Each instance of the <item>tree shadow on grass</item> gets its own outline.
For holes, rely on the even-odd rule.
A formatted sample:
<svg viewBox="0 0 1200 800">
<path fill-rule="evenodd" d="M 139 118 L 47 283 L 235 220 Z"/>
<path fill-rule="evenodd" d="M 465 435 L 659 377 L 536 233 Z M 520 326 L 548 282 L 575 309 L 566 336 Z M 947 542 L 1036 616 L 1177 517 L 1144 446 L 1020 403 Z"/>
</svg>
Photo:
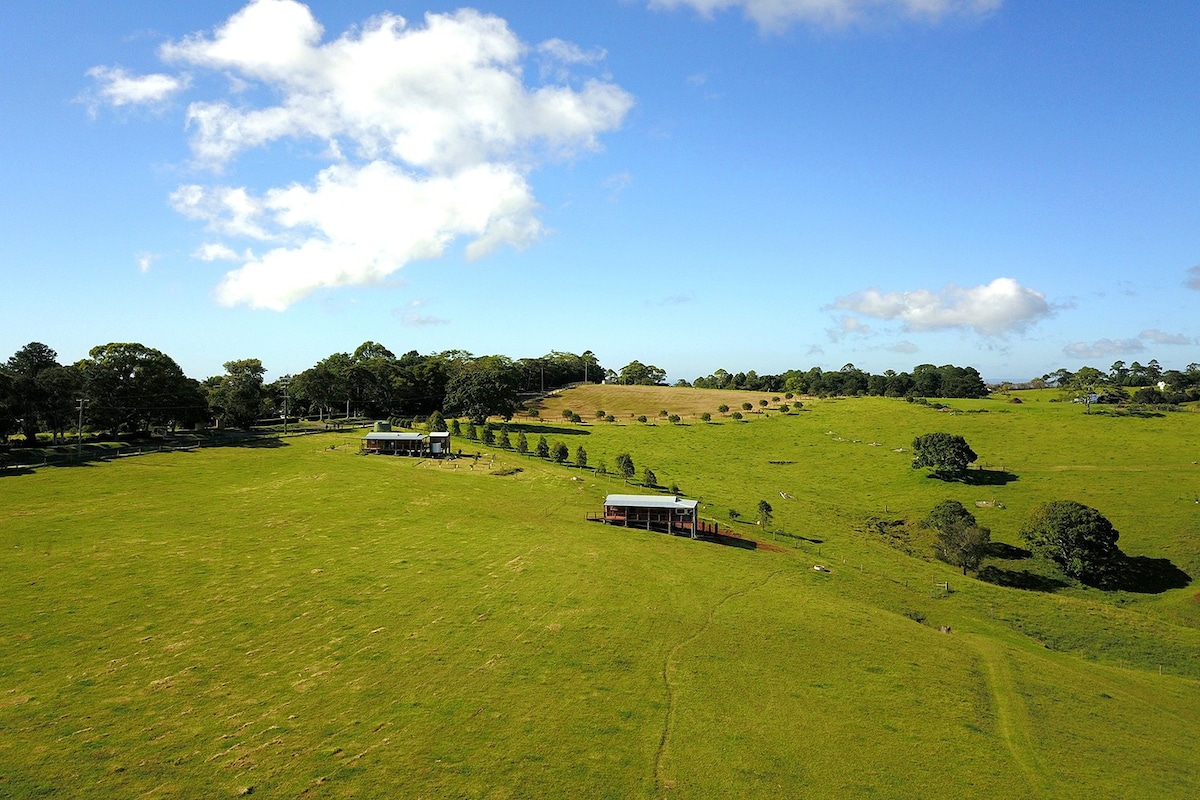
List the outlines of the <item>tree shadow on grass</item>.
<svg viewBox="0 0 1200 800">
<path fill-rule="evenodd" d="M 710 533 L 698 535 L 698 539 L 726 546 L 752 550 L 757 549 L 758 543 L 753 540 L 737 537 L 721 533 L 715 534 Z"/>
<path fill-rule="evenodd" d="M 221 444 L 220 446 L 235 447 L 258 448 L 270 449 L 289 446 L 289 443 L 285 442 L 278 438 L 272 437 L 268 438 L 248 437 L 249 438 L 235 440 Z"/>
<path fill-rule="evenodd" d="M 1009 544 L 997 541 L 993 541 L 988 543 L 986 554 L 989 557 L 1008 560 L 1018 560 L 1028 558 L 1032 556 L 1031 551 Z"/>
<path fill-rule="evenodd" d="M 35 469 L 25 466 L 12 466 L 0 465 L 0 478 L 11 477 L 33 474 Z"/>
<path fill-rule="evenodd" d="M 1071 585 L 1067 582 L 1061 579 L 1034 573 L 1027 570 L 1013 570 L 1000 568 L 989 564 L 978 571 L 978 578 L 983 581 L 1001 586 L 1026 590 L 1046 592 L 1053 592 Z"/>
<path fill-rule="evenodd" d="M 1003 470 L 982 470 L 969 470 L 962 475 L 960 480 L 963 484 L 971 486 L 1002 486 L 1020 479 L 1016 474 Z"/>
<path fill-rule="evenodd" d="M 511 434 L 522 432 L 528 434 L 573 436 L 578 435 L 590 435 L 590 431 L 578 428 L 572 428 L 535 423 L 531 424 L 510 422 L 506 424 Z M 500 430 L 499 426 L 493 425 L 494 430 Z"/>
<path fill-rule="evenodd" d="M 1164 413 L 1155 410 L 1139 409 L 1123 409 L 1109 410 L 1105 409 L 1092 411 L 1092 415 L 1099 415 L 1117 417 L 1152 418 L 1165 417 Z"/>
<path fill-rule="evenodd" d="M 1117 590 L 1137 593 L 1157 594 L 1173 589 L 1186 588 L 1191 582 L 1191 577 L 1168 559 L 1142 556 L 1129 556 L 1122 554 L 1117 557 L 1110 576 L 1099 587 L 1108 590 Z"/>
</svg>

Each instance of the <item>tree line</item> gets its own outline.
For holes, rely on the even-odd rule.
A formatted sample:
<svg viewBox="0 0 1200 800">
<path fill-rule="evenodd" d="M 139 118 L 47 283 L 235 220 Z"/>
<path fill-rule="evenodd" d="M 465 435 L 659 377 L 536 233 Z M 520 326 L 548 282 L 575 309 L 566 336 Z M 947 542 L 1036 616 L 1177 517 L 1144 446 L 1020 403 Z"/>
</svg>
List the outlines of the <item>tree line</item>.
<svg viewBox="0 0 1200 800">
<path fill-rule="evenodd" d="M 931 364 L 917 365 L 910 373 L 887 370 L 881 374 L 870 374 L 850 363 L 837 370 L 826 371 L 816 366 L 804 371 L 796 369 L 775 375 L 758 375 L 754 370 L 732 374 L 722 368 L 707 376 L 697 378 L 689 384 L 685 380 L 676 384 L 704 388 L 793 393 L 819 396 L 858 396 L 862 395 L 896 397 L 912 396 L 950 398 L 975 398 L 987 396 L 988 389 L 976 368 L 951 365 L 935 366 Z"/>
<path fill-rule="evenodd" d="M 1106 372 L 1092 366 L 1084 366 L 1074 372 L 1062 368 L 1029 382 L 1032 387 L 1056 387 L 1072 391 L 1101 403 L 1118 403 L 1128 401 L 1143 404 L 1176 404 L 1200 399 L 1200 363 L 1190 363 L 1183 370 L 1163 369 L 1157 360 L 1151 359 L 1145 366 L 1137 362 L 1128 365 L 1119 359 Z"/>
<path fill-rule="evenodd" d="M 223 374 L 199 380 L 188 377 L 170 355 L 139 343 L 111 343 L 91 348 L 87 357 L 73 364 L 61 364 L 55 351 L 41 342 L 28 343 L 0 365 L 0 445 L 17 433 L 31 446 L 42 432 L 59 442 L 78 428 L 113 436 L 190 428 L 200 423 L 242 428 L 282 415 L 324 418 L 343 415 L 379 418 L 426 416 L 436 411 L 468 417 L 480 423 L 489 415 L 512 416 L 523 396 L 586 381 L 596 382 L 621 375 L 603 367 L 591 351 L 578 354 L 554 351 L 539 358 L 512 359 L 501 355 L 475 356 L 460 349 L 425 355 L 412 351 L 398 356 L 380 343 L 367 341 L 351 353 L 333 353 L 302 372 L 265 383 L 266 368 L 258 358 L 226 361 Z M 628 376 L 652 377 L 627 368 Z"/>
</svg>

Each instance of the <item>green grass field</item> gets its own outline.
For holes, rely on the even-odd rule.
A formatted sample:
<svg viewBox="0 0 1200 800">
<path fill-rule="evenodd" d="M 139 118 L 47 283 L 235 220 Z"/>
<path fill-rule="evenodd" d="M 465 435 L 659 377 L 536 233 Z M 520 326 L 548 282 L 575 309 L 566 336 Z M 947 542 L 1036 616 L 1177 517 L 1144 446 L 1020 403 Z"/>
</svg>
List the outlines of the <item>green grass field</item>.
<svg viewBox="0 0 1200 800">
<path fill-rule="evenodd" d="M 952 402 L 957 414 L 884 399 L 806 400 L 803 412 L 751 414 L 740 424 L 716 414 L 716 404 L 741 404 L 731 393 L 586 387 L 546 400 L 540 422 L 518 419 L 531 435 L 586 448 L 592 467 L 623 452 L 702 503 L 703 514 L 778 548 L 746 550 L 585 522 L 609 491 L 640 491 L 616 479 L 458 441 L 454 445 L 484 458 L 439 462 L 359 456 L 356 435 L 330 433 L 253 446 L 145 456 L 76 468 L 47 468 L 0 479 L 0 796 L 555 797 L 1200 797 L 1200 608 L 1195 587 L 1112 592 L 1048 583 L 1054 575 L 1027 561 L 994 559 L 992 567 L 1039 577 L 1056 591 L 1029 591 L 978 581 L 930 558 L 928 536 L 905 525 L 948 496 L 971 507 L 999 540 L 1011 543 L 1031 506 L 1048 499 L 1076 499 L 1099 508 L 1119 528 L 1124 552 L 1200 576 L 1200 417 L 1191 412 L 1135 419 L 1091 414 L 1031 392 L 1019 406 L 995 400 Z M 937 430 L 964 434 L 987 467 L 977 485 L 944 484 L 908 467 L 911 438 Z M 772 503 L 779 535 L 727 520 L 729 507 L 751 517 L 760 498 Z M 577 411 L 588 424 L 555 421 L 563 407 Z M 685 417 L 679 426 L 658 419 L 660 409 Z M 595 422 L 597 408 L 614 413 L 615 423 Z"/>
</svg>

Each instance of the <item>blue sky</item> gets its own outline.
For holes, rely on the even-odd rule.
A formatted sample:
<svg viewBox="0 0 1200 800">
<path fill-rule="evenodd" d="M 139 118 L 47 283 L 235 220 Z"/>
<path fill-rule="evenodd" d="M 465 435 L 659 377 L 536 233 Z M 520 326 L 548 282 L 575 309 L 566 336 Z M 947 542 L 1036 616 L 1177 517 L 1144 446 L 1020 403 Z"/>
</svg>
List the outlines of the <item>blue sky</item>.
<svg viewBox="0 0 1200 800">
<path fill-rule="evenodd" d="M 1157 359 L 1167 369 L 1200 360 L 1200 16 L 1188 2 L 1033 3 L 1010 0 L 587 0 L 458 4 L 435 2 L 18 2 L 6 5 L 0 43 L 0 271 L 5 287 L 0 358 L 37 339 L 72 362 L 100 343 L 134 340 L 169 353 L 193 378 L 219 374 L 225 360 L 260 357 L 272 376 L 303 370 L 325 356 L 374 339 L 396 352 L 456 349 L 518 357 L 591 349 L 612 369 L 636 358 L 665 368 L 672 380 L 728 370 L 856 366 L 876 372 L 924 363 L 974 365 L 989 379 L 1026 379 L 1057 368 Z"/>
</svg>

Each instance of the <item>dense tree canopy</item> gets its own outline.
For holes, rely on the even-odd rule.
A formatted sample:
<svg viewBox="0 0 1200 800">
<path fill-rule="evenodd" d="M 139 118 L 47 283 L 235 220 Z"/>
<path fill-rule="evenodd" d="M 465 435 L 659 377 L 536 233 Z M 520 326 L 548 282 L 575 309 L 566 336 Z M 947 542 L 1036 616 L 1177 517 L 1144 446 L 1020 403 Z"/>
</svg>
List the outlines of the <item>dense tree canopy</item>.
<svg viewBox="0 0 1200 800">
<path fill-rule="evenodd" d="M 159 350 L 137 343 L 111 343 L 93 348 L 79 366 L 84 378 L 88 420 L 94 426 L 116 433 L 122 430 L 133 432 L 150 430 L 155 427 L 169 427 L 203 419 L 207 412 L 207 402 L 200 392 L 198 383 L 186 376 L 175 361 Z"/>
<path fill-rule="evenodd" d="M 879 375 L 870 374 L 851 364 L 846 364 L 838 371 L 825 371 L 818 367 L 803 370 L 790 370 L 778 375 L 759 375 L 753 370 L 733 374 L 721 368 L 709 376 L 696 378 L 691 384 L 695 387 L 753 391 L 790 392 L 823 396 L 847 396 L 864 395 L 898 397 L 911 396 L 954 398 L 975 398 L 987 396 L 987 388 L 977 370 L 972 367 L 918 365 L 911 373 L 888 370 Z"/>
<path fill-rule="evenodd" d="M 654 385 L 663 383 L 666 378 L 666 371 L 656 366 L 643 364 L 635 359 L 622 368 L 613 382 L 624 385 Z"/>
<path fill-rule="evenodd" d="M 266 370 L 259 359 L 243 359 L 224 363 L 227 375 L 219 377 L 210 393 L 210 402 L 228 426 L 248 428 L 263 416 L 265 408 L 263 378 Z"/>
<path fill-rule="evenodd" d="M 11 424 L 18 424 L 27 442 L 32 444 L 47 415 L 47 407 L 51 400 L 47 387 L 41 376 L 46 371 L 59 366 L 56 352 L 41 342 L 32 342 L 19 349 L 4 365 L 9 378 L 6 384 L 7 397 L 5 403 Z"/>
<path fill-rule="evenodd" d="M 447 383 L 444 405 L 446 413 L 467 416 L 477 423 L 481 423 L 489 416 L 496 415 L 509 419 L 519 406 L 516 386 L 515 373 L 509 367 L 511 362 L 501 357 L 493 357 L 487 360 L 483 359 L 463 369 Z"/>
<path fill-rule="evenodd" d="M 1108 578 L 1121 552 L 1117 544 L 1119 534 L 1108 519 L 1095 509 L 1074 501 L 1055 501 L 1037 506 L 1019 534 L 1032 552 L 1055 562 L 1066 574 L 1089 583 L 1098 583 Z"/>
</svg>

